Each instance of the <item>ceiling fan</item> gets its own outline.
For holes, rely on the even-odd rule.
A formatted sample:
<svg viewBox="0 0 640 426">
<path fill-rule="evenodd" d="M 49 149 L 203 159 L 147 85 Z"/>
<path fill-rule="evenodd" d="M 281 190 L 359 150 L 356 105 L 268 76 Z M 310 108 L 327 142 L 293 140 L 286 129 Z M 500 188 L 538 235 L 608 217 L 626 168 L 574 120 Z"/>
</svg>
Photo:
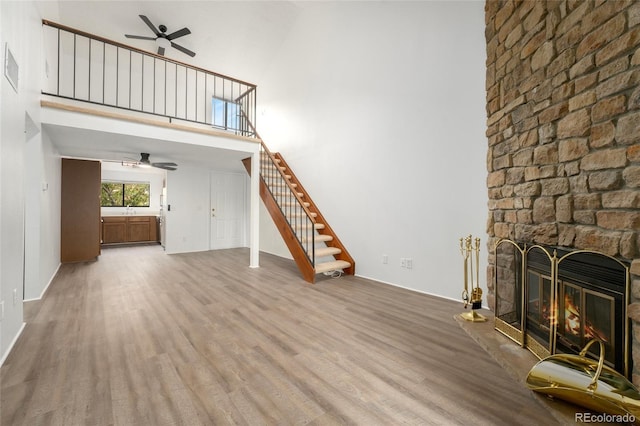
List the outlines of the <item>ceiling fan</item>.
<svg viewBox="0 0 640 426">
<path fill-rule="evenodd" d="M 141 153 L 141 158 L 137 161 L 134 160 L 130 161 L 123 161 L 122 164 L 123 165 L 138 167 L 153 167 L 171 171 L 177 170 L 177 164 L 173 162 L 150 162 L 149 158 L 150 154 L 148 153 Z"/>
<path fill-rule="evenodd" d="M 160 25 L 157 29 L 145 15 L 138 15 L 152 31 L 155 35 L 155 37 L 133 35 L 125 34 L 125 37 L 134 39 L 149 40 L 155 40 L 158 46 L 157 54 L 163 56 L 166 48 L 170 46 L 192 57 L 195 57 L 195 52 L 173 42 L 173 40 L 186 35 L 191 34 L 191 31 L 186 27 L 176 31 L 170 34 L 166 34 L 167 28 L 165 25 Z"/>
</svg>

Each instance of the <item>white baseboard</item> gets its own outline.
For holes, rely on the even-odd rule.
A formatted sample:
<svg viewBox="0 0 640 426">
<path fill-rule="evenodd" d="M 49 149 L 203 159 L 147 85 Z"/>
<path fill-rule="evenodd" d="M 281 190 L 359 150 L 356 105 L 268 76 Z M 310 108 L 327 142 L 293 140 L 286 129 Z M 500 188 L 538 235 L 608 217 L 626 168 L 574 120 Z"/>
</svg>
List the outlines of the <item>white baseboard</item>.
<svg viewBox="0 0 640 426">
<path fill-rule="evenodd" d="M 27 299 L 22 300 L 26 302 L 38 301 L 42 299 L 53 281 L 55 278 L 61 266 L 61 263 L 59 263 L 55 270 L 44 289 L 42 291 L 39 297 L 37 298 Z"/>
<path fill-rule="evenodd" d="M 355 276 L 376 282 L 404 289 L 418 293 L 423 294 L 448 300 L 455 301 L 462 303 L 462 301 L 460 300 L 444 296 L 419 290 L 409 287 L 404 286 L 389 282 L 386 282 L 381 280 L 368 277 L 362 275 L 356 274 Z"/>
<path fill-rule="evenodd" d="M 61 266 L 61 262 L 60 264 L 59 262 L 55 270 L 51 276 L 47 284 L 41 293 L 40 298 L 41 299 L 42 299 L 57 275 L 58 272 Z"/>
<path fill-rule="evenodd" d="M 13 339 L 10 344 L 6 351 L 0 360 L 0 367 L 3 367 L 2 366 L 9 355 L 14 346 L 18 339 L 21 335 L 27 323 L 23 322 L 18 332 Z"/>
<path fill-rule="evenodd" d="M 43 290 L 38 298 L 30 299 L 24 299 L 23 303 L 40 301 L 43 298 L 51 284 L 54 280 L 61 266 L 60 262 Z M 18 339 L 21 335 L 26 325 L 26 322 L 23 322 L 18 332 L 10 344 L 6 352 L 2 356 L 0 360 L 0 367 L 1 367 L 10 353 Z"/>
<path fill-rule="evenodd" d="M 463 304 L 463 300 L 444 296 L 419 290 L 413 288 L 407 287 L 392 283 L 379 280 L 356 274 L 355 276 L 376 282 L 404 289 L 418 293 L 440 298 L 442 299 L 454 301 Z M 482 305 L 482 309 L 490 310 L 488 305 Z"/>
<path fill-rule="evenodd" d="M 276 253 L 266 250 L 262 250 L 261 248 L 260 252 L 263 253 L 264 253 L 278 257 L 289 260 L 294 260 L 292 256 L 289 254 L 285 256 L 280 253 Z"/>
</svg>

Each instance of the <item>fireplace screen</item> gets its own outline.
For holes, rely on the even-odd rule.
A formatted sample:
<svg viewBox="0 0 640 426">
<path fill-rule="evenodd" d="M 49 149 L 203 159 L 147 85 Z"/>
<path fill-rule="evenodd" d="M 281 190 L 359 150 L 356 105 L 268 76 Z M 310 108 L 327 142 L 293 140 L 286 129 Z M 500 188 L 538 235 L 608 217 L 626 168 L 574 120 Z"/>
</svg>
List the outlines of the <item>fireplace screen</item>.
<svg viewBox="0 0 640 426">
<path fill-rule="evenodd" d="M 519 265 L 522 265 L 522 250 L 513 242 L 509 240 L 504 240 L 503 243 L 496 247 L 495 256 L 495 266 L 493 270 L 496 280 L 494 293 L 495 297 L 495 306 L 496 328 L 513 339 L 524 345 L 523 338 L 523 322 L 522 313 L 525 312 L 522 308 L 521 296 L 523 296 L 522 287 L 521 269 Z"/>
<path fill-rule="evenodd" d="M 556 353 L 578 353 L 593 337 L 603 341 L 605 348 L 605 362 L 625 376 L 629 376 L 629 327 L 625 309 L 628 303 L 629 274 L 627 265 L 613 258 L 597 252 L 549 249 L 539 246 L 521 246 L 507 240 L 500 240 L 496 246 L 495 258 L 495 307 L 496 329 L 530 350 L 540 358 Z M 597 345 L 593 345 L 594 355 L 598 356 Z"/>
<path fill-rule="evenodd" d="M 527 323 L 526 329 L 531 331 L 530 337 L 535 339 L 543 346 L 549 343 L 552 321 L 555 316 L 551 296 L 552 288 L 551 277 L 529 270 L 527 273 L 527 304 L 526 309 L 527 315 L 526 319 Z"/>
</svg>

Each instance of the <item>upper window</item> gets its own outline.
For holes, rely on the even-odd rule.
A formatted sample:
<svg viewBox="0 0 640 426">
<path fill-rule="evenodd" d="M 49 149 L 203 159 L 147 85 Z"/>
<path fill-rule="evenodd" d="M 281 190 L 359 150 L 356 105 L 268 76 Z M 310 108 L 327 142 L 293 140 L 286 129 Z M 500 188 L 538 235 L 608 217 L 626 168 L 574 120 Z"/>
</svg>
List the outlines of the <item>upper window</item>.
<svg viewBox="0 0 640 426">
<path fill-rule="evenodd" d="M 143 182 L 113 182 L 103 181 L 101 187 L 101 207 L 150 207 L 150 184 Z"/>
<path fill-rule="evenodd" d="M 226 100 L 214 97 L 212 100 L 212 125 L 215 127 L 227 130 L 239 130 L 239 123 L 240 105 Z"/>
</svg>

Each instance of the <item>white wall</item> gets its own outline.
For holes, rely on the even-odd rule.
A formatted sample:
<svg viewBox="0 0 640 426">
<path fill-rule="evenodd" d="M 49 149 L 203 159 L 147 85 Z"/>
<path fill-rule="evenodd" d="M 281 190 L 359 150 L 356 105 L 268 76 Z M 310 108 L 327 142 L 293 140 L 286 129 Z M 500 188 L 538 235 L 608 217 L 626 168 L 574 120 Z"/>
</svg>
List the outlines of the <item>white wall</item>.
<svg viewBox="0 0 640 426">
<path fill-rule="evenodd" d="M 11 87 L 4 75 L 0 76 L 0 132 L 0 301 L 4 301 L 4 317 L 0 323 L 0 363 L 17 337 L 23 325 L 23 269 L 25 265 L 25 218 L 26 182 L 30 166 L 25 155 L 27 143 L 25 129 L 25 112 L 33 119 L 35 127 L 39 127 L 39 96 L 42 65 L 41 61 L 42 47 L 40 27 L 40 17 L 32 1 L 1 1 L 0 6 L 0 44 L 2 48 L 3 64 L 5 43 L 8 44 L 19 66 L 19 80 L 18 93 Z M 14 304 L 14 290 L 18 298 Z"/>
<path fill-rule="evenodd" d="M 3 232 L 4 224 L 2 204 L 1 201 L 4 199 L 3 194 L 4 179 L 3 177 L 4 161 L 2 161 L 3 156 L 0 156 L 0 241 L 3 241 Z M 3 113 L 5 108 L 2 100 L 6 99 L 4 95 L 0 99 L 0 154 L 2 154 L 3 148 L 2 142 L 4 133 L 4 127 L 3 123 L 5 120 Z M 6 13 L 0 4 L 0 46 L 5 46 L 5 37 L 2 28 Z M 4 360 L 6 356 L 3 344 L 2 331 L 3 328 L 0 323 L 0 360 Z M 3 251 L 2 244 L 0 244 L 0 269 L 5 261 Z M 1 298 L 3 287 L 3 278 L 0 272 L 0 296 Z M 4 86 L 7 84 L 3 81 L 0 85 L 0 93 L 2 93 L 6 90 Z"/>
<path fill-rule="evenodd" d="M 269 69 L 259 81 L 258 130 L 271 150 L 281 152 L 354 258 L 358 275 L 458 300 L 462 289 L 462 277 L 459 238 L 471 233 L 482 238 L 484 249 L 486 214 L 485 58 L 483 2 L 305 2 L 296 24 Z M 402 257 L 413 258 L 413 269 L 400 268 Z M 486 249 L 481 255 L 484 272 L 486 263 Z M 388 255 L 388 264 L 382 264 L 382 255 Z"/>
<path fill-rule="evenodd" d="M 43 132 L 27 141 L 26 148 L 29 166 L 25 168 L 26 174 L 25 235 L 25 271 L 24 300 L 30 300 L 42 298 L 44 292 L 52 280 L 60 264 L 60 260 L 61 164 L 60 156 L 53 146 L 47 133 Z"/>
</svg>

